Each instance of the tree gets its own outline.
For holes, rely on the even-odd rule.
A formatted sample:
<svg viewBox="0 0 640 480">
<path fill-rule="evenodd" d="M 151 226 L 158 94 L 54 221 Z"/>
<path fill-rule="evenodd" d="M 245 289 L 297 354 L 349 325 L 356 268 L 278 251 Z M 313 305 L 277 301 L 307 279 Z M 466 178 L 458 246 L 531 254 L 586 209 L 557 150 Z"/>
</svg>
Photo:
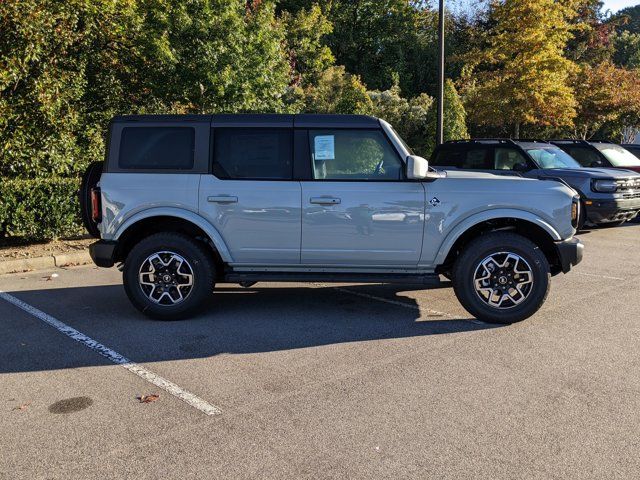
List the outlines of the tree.
<svg viewBox="0 0 640 480">
<path fill-rule="evenodd" d="M 299 9 L 294 14 L 284 10 L 280 17 L 286 33 L 286 43 L 291 69 L 291 85 L 311 84 L 317 81 L 321 73 L 333 64 L 335 60 L 330 48 L 324 43 L 325 37 L 332 32 L 332 25 L 324 15 L 317 4 L 313 4 L 307 9 Z"/>
<path fill-rule="evenodd" d="M 613 58 L 616 65 L 633 69 L 640 69 L 640 34 L 624 31 L 614 37 L 615 52 Z"/>
<path fill-rule="evenodd" d="M 578 138 L 589 139 L 605 126 L 610 131 L 619 132 L 624 127 L 640 127 L 640 77 L 636 72 L 617 67 L 609 61 L 596 66 L 582 64 L 580 72 L 576 75 L 575 86 L 578 105 L 574 134 Z"/>
<path fill-rule="evenodd" d="M 157 100 L 147 104 L 163 111 L 186 112 L 250 112 L 283 110 L 282 97 L 289 82 L 289 63 L 282 46 L 284 42 L 284 31 L 281 24 L 275 21 L 274 4 L 268 1 L 216 0 L 193 0 L 182 2 L 171 0 L 141 0 L 141 14 L 144 19 L 140 39 L 142 60 L 139 74 L 145 79 L 143 92 L 149 100 Z"/>
<path fill-rule="evenodd" d="M 572 89 L 569 84 L 570 75 L 576 68 L 573 62 L 564 57 L 563 52 L 571 35 L 569 20 L 575 16 L 575 10 L 571 4 L 549 0 L 507 0 L 503 2 L 493 1 L 491 15 L 493 25 L 488 32 L 486 49 L 473 53 L 476 59 L 467 72 L 465 83 L 466 108 L 472 121 L 479 125 L 510 126 L 517 139 L 522 125 L 550 125 L 555 126 L 570 125 L 575 115 L 575 101 Z"/>
<path fill-rule="evenodd" d="M 373 104 L 373 114 L 378 117 L 384 119 L 393 125 L 406 142 L 419 154 L 428 158 L 435 147 L 436 115 L 436 105 L 433 98 L 425 94 L 409 99 L 403 98 L 399 87 L 396 83 L 391 89 L 382 92 L 378 91 L 368 92 Z M 452 81 L 448 79 L 445 85 L 444 135 L 446 140 L 461 139 L 468 138 L 466 123 L 466 114 L 464 107 Z"/>
<path fill-rule="evenodd" d="M 129 98 L 121 93 L 127 90 L 119 88 L 122 77 L 126 77 L 132 50 L 125 35 L 129 32 L 135 35 L 137 23 L 132 1 L 82 0 L 8 0 L 0 3 L 0 129 L 0 176 L 45 177 L 53 175 L 73 175 L 83 170 L 87 163 L 102 157 L 104 121 L 118 101 L 128 104 Z"/>
<path fill-rule="evenodd" d="M 362 114 L 369 114 L 372 109 L 372 103 L 367 93 L 366 86 L 362 84 L 358 76 L 346 72 L 342 65 L 329 68 L 320 75 L 316 85 L 311 86 L 304 92 L 305 102 L 305 111 L 312 113 Z"/>
</svg>

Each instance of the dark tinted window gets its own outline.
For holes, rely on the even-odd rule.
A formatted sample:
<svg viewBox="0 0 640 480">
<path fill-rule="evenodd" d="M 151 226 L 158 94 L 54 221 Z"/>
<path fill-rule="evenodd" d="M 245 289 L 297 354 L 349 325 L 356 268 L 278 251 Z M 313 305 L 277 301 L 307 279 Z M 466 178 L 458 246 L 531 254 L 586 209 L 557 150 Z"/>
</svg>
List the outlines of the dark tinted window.
<svg viewBox="0 0 640 480">
<path fill-rule="evenodd" d="M 220 128 L 214 130 L 214 149 L 213 172 L 218 178 L 227 179 L 256 179 L 287 180 L 292 178 L 292 129 L 248 128 Z"/>
<path fill-rule="evenodd" d="M 382 132 L 378 130 L 359 130 L 337 129 L 335 130 L 313 130 L 309 132 L 309 138 L 314 179 L 319 180 L 349 180 L 384 181 L 399 180 L 403 178 L 403 165 L 398 155 Z"/>
<path fill-rule="evenodd" d="M 493 162 L 489 162 L 489 148 L 485 147 L 473 147 L 469 148 L 462 145 L 459 149 L 443 149 L 438 152 L 434 160 L 434 166 L 445 166 L 454 167 L 462 169 L 493 169 Z"/>
<path fill-rule="evenodd" d="M 625 148 L 637 157 L 640 158 L 640 146 L 625 146 Z"/>
<path fill-rule="evenodd" d="M 561 148 L 566 151 L 569 155 L 579 162 L 583 167 L 589 167 L 593 166 L 597 162 L 602 161 L 598 153 L 587 147 L 562 146 Z"/>
<path fill-rule="evenodd" d="M 193 168 L 195 135 L 194 129 L 189 127 L 127 127 L 122 129 L 119 158 L 119 167 L 123 169 L 168 169 L 181 170 Z"/>
<path fill-rule="evenodd" d="M 494 155 L 494 168 L 498 170 L 514 170 L 515 165 L 527 165 L 527 161 L 523 154 L 512 148 L 496 148 Z"/>
</svg>

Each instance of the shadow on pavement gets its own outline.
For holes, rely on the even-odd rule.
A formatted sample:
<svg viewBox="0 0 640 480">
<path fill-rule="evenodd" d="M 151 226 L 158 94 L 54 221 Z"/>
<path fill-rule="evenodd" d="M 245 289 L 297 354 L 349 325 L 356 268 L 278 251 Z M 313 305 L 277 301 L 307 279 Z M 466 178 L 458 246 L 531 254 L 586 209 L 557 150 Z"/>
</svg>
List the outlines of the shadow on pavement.
<svg viewBox="0 0 640 480">
<path fill-rule="evenodd" d="M 14 295 L 136 362 L 151 362 L 211 357 L 220 354 L 241 354 L 278 351 L 352 342 L 449 334 L 488 329 L 496 326 L 472 323 L 466 319 L 452 319 L 419 311 L 416 301 L 396 294 L 408 290 L 406 286 L 380 286 L 362 285 L 343 287 L 357 294 L 374 294 L 408 305 L 404 307 L 349 294 L 331 287 L 304 286 L 280 287 L 263 287 L 259 285 L 248 289 L 227 285 L 217 287 L 203 313 L 192 319 L 173 322 L 151 321 L 132 308 L 121 285 L 18 291 Z M 37 319 L 0 299 L 0 373 L 49 370 L 107 364 L 106 360 Z"/>
</svg>

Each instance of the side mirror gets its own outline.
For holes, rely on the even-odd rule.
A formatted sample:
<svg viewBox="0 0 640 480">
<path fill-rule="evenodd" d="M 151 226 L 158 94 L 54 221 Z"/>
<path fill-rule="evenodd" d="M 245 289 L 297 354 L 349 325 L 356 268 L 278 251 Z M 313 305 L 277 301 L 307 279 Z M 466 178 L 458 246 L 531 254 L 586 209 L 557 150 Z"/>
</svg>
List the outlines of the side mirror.
<svg viewBox="0 0 640 480">
<path fill-rule="evenodd" d="M 600 160 L 599 160 L 592 162 L 590 165 L 591 168 L 598 168 L 603 166 L 603 162 Z"/>
<path fill-rule="evenodd" d="M 522 172 L 527 172 L 530 170 L 527 164 L 525 163 L 519 162 L 514 165 L 513 168 L 514 171 L 524 173 Z"/>
<path fill-rule="evenodd" d="M 427 160 L 422 157 L 414 155 L 407 156 L 407 175 L 408 179 L 415 180 L 421 180 L 427 178 L 429 173 L 429 165 Z"/>
</svg>

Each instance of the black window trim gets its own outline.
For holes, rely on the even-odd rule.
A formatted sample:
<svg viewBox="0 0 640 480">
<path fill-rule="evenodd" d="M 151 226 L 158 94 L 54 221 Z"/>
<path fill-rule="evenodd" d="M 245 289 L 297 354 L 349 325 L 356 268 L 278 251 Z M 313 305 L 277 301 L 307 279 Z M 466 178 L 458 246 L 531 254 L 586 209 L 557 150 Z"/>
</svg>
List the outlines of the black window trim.
<svg viewBox="0 0 640 480">
<path fill-rule="evenodd" d="M 270 182 L 288 182 L 295 181 L 295 166 L 296 162 L 295 145 L 295 134 L 294 129 L 290 126 L 282 126 L 266 124 L 257 125 L 251 124 L 232 123 L 226 124 L 211 125 L 209 132 L 210 137 L 209 160 L 208 164 L 209 168 L 208 173 L 213 176 L 218 180 L 223 181 L 247 181 Z M 217 176 L 213 171 L 213 167 L 215 160 L 215 131 L 223 129 L 228 130 L 285 130 L 290 132 L 291 150 L 291 170 L 290 177 L 286 179 L 272 178 L 251 178 L 247 177 L 239 178 L 225 178 Z"/>
</svg>

